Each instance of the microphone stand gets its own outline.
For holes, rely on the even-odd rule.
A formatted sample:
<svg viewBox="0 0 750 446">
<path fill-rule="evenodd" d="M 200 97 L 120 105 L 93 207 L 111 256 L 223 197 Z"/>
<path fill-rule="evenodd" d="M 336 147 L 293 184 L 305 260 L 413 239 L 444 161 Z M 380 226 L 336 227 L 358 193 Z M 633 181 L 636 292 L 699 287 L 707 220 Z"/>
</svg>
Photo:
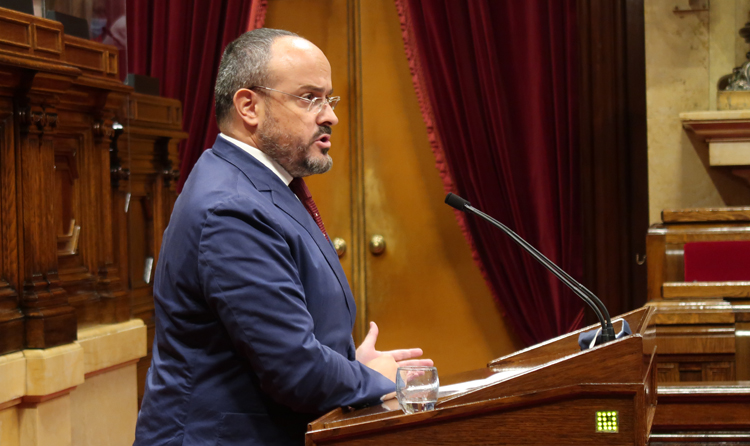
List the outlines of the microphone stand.
<svg viewBox="0 0 750 446">
<path fill-rule="evenodd" d="M 598 297 L 576 280 L 509 228 L 492 217 L 471 206 L 468 201 L 454 194 L 450 193 L 446 196 L 445 203 L 458 210 L 475 214 L 502 230 L 515 242 L 523 248 L 535 259 L 551 272 L 589 306 L 595 313 L 602 327 L 601 344 L 605 343 L 615 339 L 616 337 L 609 313 L 604 305 Z"/>
</svg>

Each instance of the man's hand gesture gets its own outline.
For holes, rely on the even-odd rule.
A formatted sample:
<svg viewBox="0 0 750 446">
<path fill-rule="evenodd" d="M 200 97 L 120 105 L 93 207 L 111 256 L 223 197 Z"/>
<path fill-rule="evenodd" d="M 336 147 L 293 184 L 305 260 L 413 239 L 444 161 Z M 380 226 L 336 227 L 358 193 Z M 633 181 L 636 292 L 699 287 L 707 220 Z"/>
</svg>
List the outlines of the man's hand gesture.
<svg viewBox="0 0 750 446">
<path fill-rule="evenodd" d="M 379 372 L 390 379 L 395 382 L 396 372 L 396 367 L 407 366 L 433 366 L 433 361 L 430 359 L 413 359 L 422 355 L 423 351 L 419 348 L 394 350 L 382 352 L 375 349 L 375 346 L 379 332 L 377 325 L 373 322 L 370 322 L 370 329 L 363 342 L 356 350 L 356 359 L 367 366 Z"/>
</svg>

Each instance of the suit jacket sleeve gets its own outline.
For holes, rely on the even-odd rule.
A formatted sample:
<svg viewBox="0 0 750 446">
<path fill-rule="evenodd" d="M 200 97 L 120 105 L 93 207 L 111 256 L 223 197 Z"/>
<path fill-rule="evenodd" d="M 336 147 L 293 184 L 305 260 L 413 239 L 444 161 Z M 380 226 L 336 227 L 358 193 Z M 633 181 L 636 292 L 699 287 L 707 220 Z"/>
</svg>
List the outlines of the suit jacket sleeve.
<svg viewBox="0 0 750 446">
<path fill-rule="evenodd" d="M 251 200 L 237 199 L 231 203 L 224 203 L 209 212 L 201 233 L 199 260 L 199 278 L 208 303 L 223 323 L 240 355 L 246 358 L 257 375 L 262 389 L 278 402 L 300 412 L 323 412 L 338 407 L 378 401 L 381 396 L 394 390 L 394 384 L 381 374 L 333 350 L 316 339 L 314 321 L 307 307 L 306 294 L 293 253 L 304 234 L 284 233 L 285 227 L 269 212 Z"/>
</svg>

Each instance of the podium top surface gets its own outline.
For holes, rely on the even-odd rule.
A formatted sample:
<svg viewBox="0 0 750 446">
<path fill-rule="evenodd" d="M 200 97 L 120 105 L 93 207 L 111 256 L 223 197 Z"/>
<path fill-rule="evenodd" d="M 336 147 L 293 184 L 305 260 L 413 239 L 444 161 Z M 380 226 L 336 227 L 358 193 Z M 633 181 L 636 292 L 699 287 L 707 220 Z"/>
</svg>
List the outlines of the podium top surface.
<svg viewBox="0 0 750 446">
<path fill-rule="evenodd" d="M 644 341 L 644 337 L 650 337 L 646 330 L 654 308 L 645 307 L 612 319 L 616 330 L 621 326 L 620 319 L 627 320 L 634 334 L 581 352 L 577 342 L 579 333 L 598 327 L 588 327 L 491 361 L 486 367 L 440 378 L 441 393 L 435 411 L 406 415 L 400 409 L 395 398 L 378 405 L 356 409 L 341 408 L 330 412 L 309 425 L 307 433 L 353 429 L 357 430 L 424 422 L 442 417 L 455 417 L 465 413 L 540 404 L 547 401 L 576 397 L 616 393 L 620 395 L 634 394 L 654 384 L 655 374 L 651 373 L 654 349 L 652 343 Z"/>
</svg>

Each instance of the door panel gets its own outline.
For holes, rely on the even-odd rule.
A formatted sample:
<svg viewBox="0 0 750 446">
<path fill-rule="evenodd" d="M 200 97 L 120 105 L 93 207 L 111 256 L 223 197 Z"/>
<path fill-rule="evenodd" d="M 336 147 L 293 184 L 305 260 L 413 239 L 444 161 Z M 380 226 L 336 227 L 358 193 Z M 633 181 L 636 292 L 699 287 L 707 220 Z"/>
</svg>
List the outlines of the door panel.
<svg viewBox="0 0 750 446">
<path fill-rule="evenodd" d="M 331 236 L 345 238 L 348 250 L 341 260 L 359 304 L 355 340 L 360 342 L 371 319 L 379 324 L 380 335 L 377 347 L 381 350 L 420 346 L 433 359 L 443 375 L 485 366 L 489 360 L 516 350 L 520 345 L 509 331 L 473 259 L 451 209 L 443 203 L 444 191 L 428 141 L 405 56 L 397 12 L 393 0 L 270 0 L 268 6 L 265 27 L 288 29 L 308 38 L 325 52 L 332 64 L 334 90 L 344 98 L 336 111 L 340 121 L 333 133 L 334 168 L 328 173 L 311 177 L 308 182 Z M 386 243 L 385 252 L 376 256 L 369 251 L 368 242 L 375 235 L 382 235 Z"/>
<path fill-rule="evenodd" d="M 331 239 L 342 238 L 347 244 L 347 252 L 340 258 L 345 272 L 351 283 L 354 269 L 352 214 L 352 182 L 350 118 L 353 109 L 350 90 L 353 86 L 350 70 L 350 57 L 347 0 L 278 0 L 269 2 L 264 26 L 268 28 L 284 29 L 294 32 L 315 43 L 327 56 L 331 64 L 334 94 L 343 97 L 335 111 L 340 123 L 333 127 L 331 155 L 334 161 L 332 169 L 324 175 L 316 175 L 305 179 L 314 197 Z"/>
</svg>

